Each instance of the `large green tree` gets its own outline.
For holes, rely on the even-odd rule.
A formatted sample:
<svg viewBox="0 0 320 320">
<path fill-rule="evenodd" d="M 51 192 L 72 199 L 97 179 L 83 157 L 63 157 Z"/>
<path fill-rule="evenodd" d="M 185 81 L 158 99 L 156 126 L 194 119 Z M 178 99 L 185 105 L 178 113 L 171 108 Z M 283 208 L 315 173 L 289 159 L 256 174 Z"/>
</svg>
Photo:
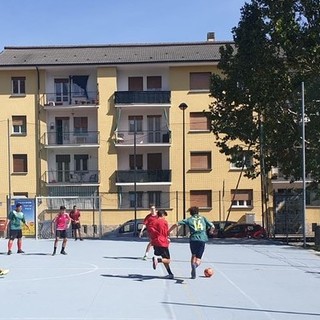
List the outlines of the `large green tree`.
<svg viewBox="0 0 320 320">
<path fill-rule="evenodd" d="M 228 45 L 220 48 L 221 58 L 219 64 L 220 74 L 213 75 L 211 85 L 211 94 L 216 100 L 210 107 L 211 128 L 217 139 L 216 143 L 222 153 L 226 154 L 230 160 L 236 157 L 241 158 L 245 152 L 249 152 L 255 160 L 254 165 L 245 169 L 248 177 L 255 178 L 262 172 L 268 172 L 272 166 L 279 167 L 284 174 L 292 179 L 299 179 L 302 175 L 302 120 L 302 97 L 304 97 L 306 141 L 306 170 L 318 182 L 320 178 L 320 63 L 320 7 L 319 0 L 253 0 L 241 9 L 241 18 L 238 26 L 233 29 L 234 45 Z M 303 82 L 305 87 L 304 96 L 301 90 Z"/>
</svg>

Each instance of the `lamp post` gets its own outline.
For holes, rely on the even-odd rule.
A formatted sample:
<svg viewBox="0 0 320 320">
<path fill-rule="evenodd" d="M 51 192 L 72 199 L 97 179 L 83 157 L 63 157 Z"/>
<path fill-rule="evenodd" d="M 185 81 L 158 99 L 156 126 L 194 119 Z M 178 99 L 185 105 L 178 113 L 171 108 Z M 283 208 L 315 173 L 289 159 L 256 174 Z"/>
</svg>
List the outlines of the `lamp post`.
<svg viewBox="0 0 320 320">
<path fill-rule="evenodd" d="M 188 107 L 187 104 L 183 103 L 182 103 L 179 105 L 179 109 L 182 110 L 183 114 L 183 121 L 182 123 L 183 127 L 182 140 L 183 164 L 182 166 L 183 168 L 182 182 L 183 186 L 183 219 L 187 218 L 186 217 L 186 179 L 185 158 L 185 111 Z M 184 228 L 183 235 L 186 235 L 186 230 L 184 225 Z"/>
<path fill-rule="evenodd" d="M 305 142 L 305 110 L 304 89 L 304 82 L 302 82 L 301 87 L 302 94 L 301 92 L 302 108 L 301 112 L 302 114 L 302 165 L 302 171 L 303 191 L 303 219 L 302 223 L 303 239 L 303 247 L 306 248 L 306 162 L 305 147 L 306 149 Z"/>
</svg>

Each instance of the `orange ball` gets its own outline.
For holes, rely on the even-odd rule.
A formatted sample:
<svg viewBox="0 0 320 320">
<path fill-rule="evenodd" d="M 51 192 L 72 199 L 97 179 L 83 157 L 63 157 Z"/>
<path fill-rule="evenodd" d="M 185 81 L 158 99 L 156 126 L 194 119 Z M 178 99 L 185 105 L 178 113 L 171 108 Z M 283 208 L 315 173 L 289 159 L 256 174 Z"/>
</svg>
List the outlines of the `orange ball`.
<svg viewBox="0 0 320 320">
<path fill-rule="evenodd" d="M 204 272 L 204 276 L 207 277 L 211 277 L 214 273 L 213 269 L 209 267 L 205 269 Z"/>
</svg>

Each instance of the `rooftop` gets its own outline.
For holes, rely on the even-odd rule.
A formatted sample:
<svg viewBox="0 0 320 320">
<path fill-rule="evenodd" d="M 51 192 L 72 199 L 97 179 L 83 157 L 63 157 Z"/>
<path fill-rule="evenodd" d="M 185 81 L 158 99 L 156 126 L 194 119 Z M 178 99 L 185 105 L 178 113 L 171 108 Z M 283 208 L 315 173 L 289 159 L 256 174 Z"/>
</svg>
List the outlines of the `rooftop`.
<svg viewBox="0 0 320 320">
<path fill-rule="evenodd" d="M 0 54 L 0 67 L 43 66 L 80 65 L 109 65 L 151 63 L 179 63 L 202 62 L 218 62 L 220 59 L 219 47 L 234 43 L 232 42 L 204 41 L 205 42 L 181 43 L 166 43 L 144 44 L 128 44 L 106 45 L 56 46 L 27 46 L 22 47 L 6 46 Z"/>
</svg>

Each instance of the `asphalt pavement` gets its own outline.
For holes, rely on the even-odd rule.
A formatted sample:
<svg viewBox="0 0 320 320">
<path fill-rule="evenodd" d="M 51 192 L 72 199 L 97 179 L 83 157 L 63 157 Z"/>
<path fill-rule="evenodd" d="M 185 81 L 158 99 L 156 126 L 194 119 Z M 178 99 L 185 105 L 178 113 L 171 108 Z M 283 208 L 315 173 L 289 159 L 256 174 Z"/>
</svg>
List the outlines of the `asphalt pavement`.
<svg viewBox="0 0 320 320">
<path fill-rule="evenodd" d="M 142 260 L 147 240 L 128 239 L 75 241 L 69 238 L 66 256 L 59 254 L 52 256 L 53 240 L 49 239 L 36 240 L 32 239 L 23 239 L 24 254 L 17 254 L 15 241 L 12 255 L 6 255 L 7 239 L 0 239 L 0 268 L 10 268 L 9 274 L 0 278 L 0 319 L 13 320 L 68 320 L 137 319 L 230 320 L 257 320 L 305 320 L 320 319 L 320 253 L 315 251 L 268 240 L 240 239 L 213 239 L 207 244 L 202 265 L 197 269 L 197 279 L 190 279 L 190 255 L 188 242 L 181 239 L 173 239 L 170 246 L 172 259 L 171 268 L 175 276 L 173 280 L 165 279 L 166 273 L 162 265 L 158 265 L 156 270 L 152 269 L 151 253 L 147 261 Z M 206 267 L 212 267 L 215 274 L 210 278 L 204 277 L 203 272 Z"/>
</svg>

